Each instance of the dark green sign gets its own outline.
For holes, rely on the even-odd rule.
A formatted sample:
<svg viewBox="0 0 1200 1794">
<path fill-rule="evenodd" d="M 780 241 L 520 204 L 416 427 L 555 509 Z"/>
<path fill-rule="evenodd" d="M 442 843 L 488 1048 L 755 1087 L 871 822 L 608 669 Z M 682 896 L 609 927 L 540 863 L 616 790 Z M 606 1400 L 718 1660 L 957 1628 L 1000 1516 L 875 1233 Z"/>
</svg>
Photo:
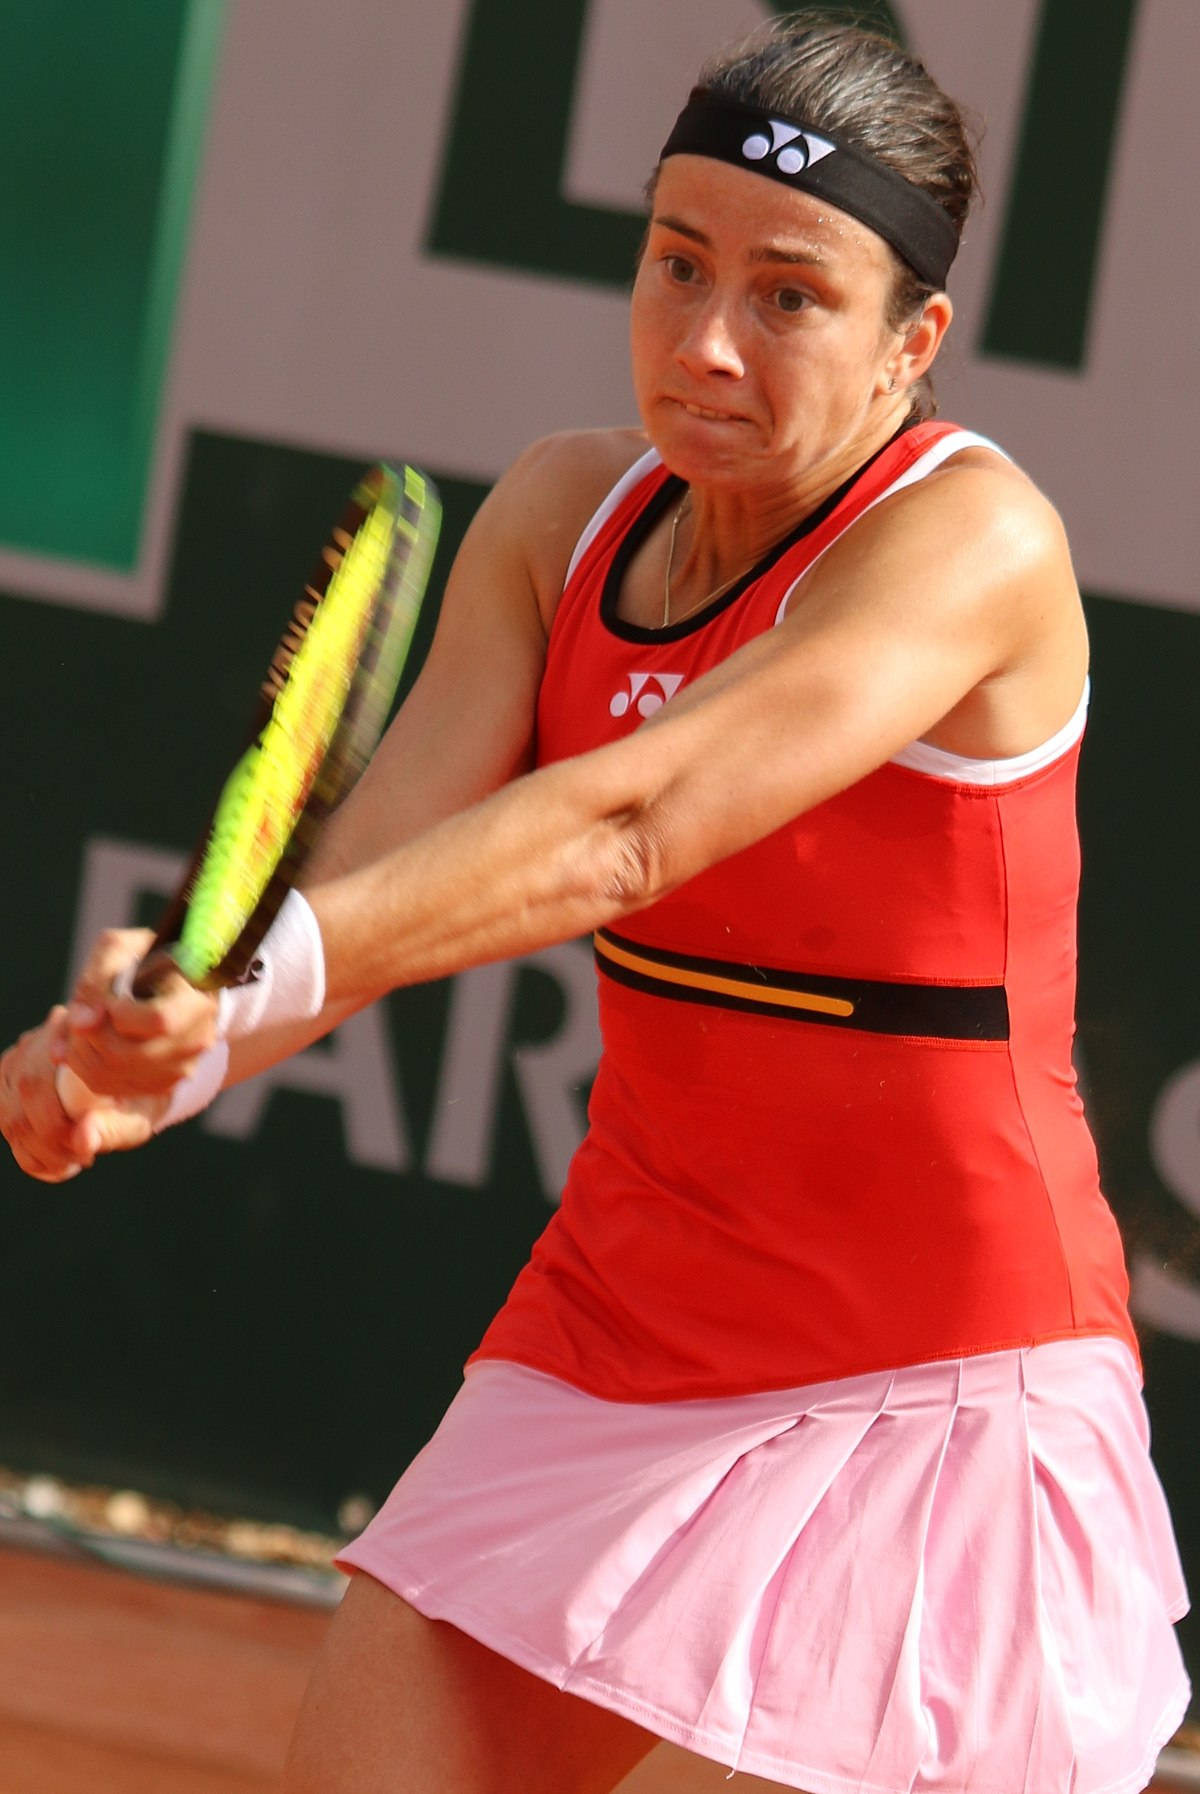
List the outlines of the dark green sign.
<svg viewBox="0 0 1200 1794">
<path fill-rule="evenodd" d="M 4 222 L 0 371 L 5 427 L 0 434 L 0 543 L 126 570 L 135 566 L 191 204 L 223 14 L 223 0 L 154 0 L 154 4 L 82 5 L 71 0 L 6 0 L 0 30 L 0 214 Z"/>
<path fill-rule="evenodd" d="M 594 1053 L 590 964 L 583 948 L 392 998 L 347 1045 L 343 1033 L 294 1064 L 218 1123 L 221 1111 L 63 1188 L 43 1187 L 0 1165 L 0 1461 L 327 1526 L 348 1491 L 381 1497 L 451 1394 L 460 1366 L 546 1219 L 570 1133 L 578 1135 Z M 0 906 L 15 949 L 0 997 L 0 1035 L 9 1041 L 62 990 L 79 905 L 132 898 L 124 916 L 150 915 L 203 817 L 215 780 L 242 738 L 247 704 L 291 598 L 359 466 L 334 458 L 201 435 L 190 453 L 166 618 L 155 628 L 0 597 L 2 639 L 24 671 L 8 713 L 15 744 L 6 832 L 22 874 L 5 880 Z M 479 488 L 441 477 L 447 519 L 435 585 L 479 495 Z"/>
</svg>

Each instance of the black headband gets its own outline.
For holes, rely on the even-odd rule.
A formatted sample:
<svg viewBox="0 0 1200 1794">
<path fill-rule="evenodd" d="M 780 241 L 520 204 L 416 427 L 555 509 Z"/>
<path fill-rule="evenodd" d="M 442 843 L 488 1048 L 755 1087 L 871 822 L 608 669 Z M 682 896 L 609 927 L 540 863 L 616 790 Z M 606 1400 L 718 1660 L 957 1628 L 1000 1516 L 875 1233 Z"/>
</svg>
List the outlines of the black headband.
<svg viewBox="0 0 1200 1794">
<path fill-rule="evenodd" d="M 958 247 L 958 231 L 946 211 L 923 190 L 880 161 L 828 132 L 726 98 L 705 88 L 695 88 L 676 122 L 659 159 L 682 153 L 711 157 L 768 177 L 815 196 L 864 223 L 887 241 L 925 283 L 942 290 Z"/>
</svg>

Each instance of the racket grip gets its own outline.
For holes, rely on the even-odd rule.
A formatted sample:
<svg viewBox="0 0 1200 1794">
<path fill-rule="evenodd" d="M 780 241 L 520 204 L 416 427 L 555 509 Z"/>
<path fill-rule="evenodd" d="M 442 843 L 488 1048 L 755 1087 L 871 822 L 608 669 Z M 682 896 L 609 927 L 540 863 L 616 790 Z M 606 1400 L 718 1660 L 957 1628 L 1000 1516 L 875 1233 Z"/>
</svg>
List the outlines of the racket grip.
<svg viewBox="0 0 1200 1794">
<path fill-rule="evenodd" d="M 130 995 L 141 1000 L 147 1000 L 155 996 L 168 976 L 179 971 L 177 966 L 166 946 L 156 945 L 137 966 L 128 968 L 117 976 L 113 986 L 115 994 L 122 996 Z"/>
</svg>

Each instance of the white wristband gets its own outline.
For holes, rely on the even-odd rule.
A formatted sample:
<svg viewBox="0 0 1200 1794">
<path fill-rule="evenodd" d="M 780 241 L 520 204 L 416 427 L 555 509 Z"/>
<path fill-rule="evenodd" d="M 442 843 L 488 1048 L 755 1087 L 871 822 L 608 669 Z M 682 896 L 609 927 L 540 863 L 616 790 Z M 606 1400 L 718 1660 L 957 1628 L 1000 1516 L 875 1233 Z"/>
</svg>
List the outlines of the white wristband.
<svg viewBox="0 0 1200 1794">
<path fill-rule="evenodd" d="M 324 956 L 319 927 L 311 907 L 296 889 L 289 892 L 258 950 L 250 981 L 219 991 L 216 1042 L 199 1059 L 193 1074 L 174 1085 L 167 1110 L 155 1127 L 155 1134 L 186 1120 L 208 1107 L 223 1087 L 230 1056 L 229 1042 L 266 1028 L 315 1017 L 323 1007 L 325 990 Z"/>
<path fill-rule="evenodd" d="M 250 980 L 219 992 L 217 1022 L 218 1040 L 235 1040 L 262 1029 L 313 1018 L 321 1012 L 325 995 L 325 962 L 319 927 L 312 909 L 298 890 L 290 890 L 258 950 Z"/>
<path fill-rule="evenodd" d="M 189 1119 L 208 1107 L 221 1090 L 228 1066 L 230 1053 L 227 1041 L 219 1040 L 201 1056 L 192 1074 L 176 1083 L 171 1092 L 168 1108 L 154 1126 L 155 1134 Z"/>
</svg>

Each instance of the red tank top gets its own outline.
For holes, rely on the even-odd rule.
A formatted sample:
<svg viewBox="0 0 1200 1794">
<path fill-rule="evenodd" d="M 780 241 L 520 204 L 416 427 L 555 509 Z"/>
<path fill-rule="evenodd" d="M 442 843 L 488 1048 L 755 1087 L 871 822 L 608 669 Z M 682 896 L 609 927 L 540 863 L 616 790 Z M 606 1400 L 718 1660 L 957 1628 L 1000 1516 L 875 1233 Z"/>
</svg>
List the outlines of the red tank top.
<svg viewBox="0 0 1200 1794">
<path fill-rule="evenodd" d="M 924 770 L 919 747 L 595 938 L 604 1052 L 562 1202 L 475 1356 L 518 1361 L 611 1399 L 655 1400 L 730 1395 L 1079 1335 L 1115 1334 L 1134 1348 L 1120 1238 L 1104 1200 L 1072 1065 L 1078 854 L 1073 810 L 1078 741 L 1014 778 L 996 761 L 962 779 Z M 538 714 L 539 761 L 546 763 L 612 741 L 749 638 L 774 625 L 791 585 L 847 526 L 961 433 L 937 423 L 903 433 L 726 597 L 695 618 L 658 631 L 618 619 L 615 600 L 627 559 L 681 489 L 657 462 L 638 464 L 585 536 L 554 620 Z"/>
</svg>

